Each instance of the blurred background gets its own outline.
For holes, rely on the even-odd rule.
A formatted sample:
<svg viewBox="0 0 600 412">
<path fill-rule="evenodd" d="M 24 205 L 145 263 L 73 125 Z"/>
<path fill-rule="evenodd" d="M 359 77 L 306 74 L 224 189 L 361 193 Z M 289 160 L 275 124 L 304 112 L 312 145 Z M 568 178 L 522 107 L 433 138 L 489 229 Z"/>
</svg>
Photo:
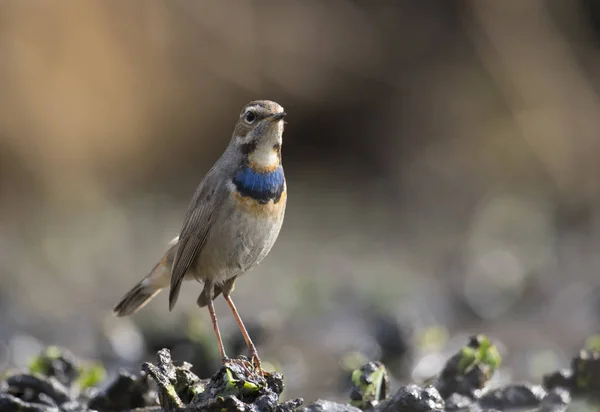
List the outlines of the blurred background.
<svg viewBox="0 0 600 412">
<path fill-rule="evenodd" d="M 286 219 L 279 240 L 265 262 L 238 282 L 234 297 L 265 362 L 286 374 L 286 397 L 347 399 L 349 370 L 366 359 L 385 361 L 398 383 L 429 378 L 472 332 L 486 333 L 499 344 L 506 361 L 498 379 L 540 379 L 542 374 L 569 364 L 569 358 L 600 325 L 600 161 L 600 0 L 512 0 L 285 1 L 224 2 L 214 1 L 0 1 L 0 369 L 23 365 L 46 344 L 63 345 L 79 356 L 103 360 L 112 375 L 121 367 L 135 371 L 161 347 L 171 347 L 174 358 L 193 362 L 199 375 L 210 376 L 218 365 L 216 345 L 207 312 L 194 306 L 201 286 L 188 285 L 172 314 L 163 293 L 133 318 L 115 319 L 111 307 L 160 259 L 168 241 L 177 234 L 193 190 L 227 144 L 242 105 L 253 99 L 275 99 L 288 113 L 283 152 L 289 191 Z M 215 306 L 230 354 L 246 353 L 241 336 L 223 299 Z"/>
</svg>

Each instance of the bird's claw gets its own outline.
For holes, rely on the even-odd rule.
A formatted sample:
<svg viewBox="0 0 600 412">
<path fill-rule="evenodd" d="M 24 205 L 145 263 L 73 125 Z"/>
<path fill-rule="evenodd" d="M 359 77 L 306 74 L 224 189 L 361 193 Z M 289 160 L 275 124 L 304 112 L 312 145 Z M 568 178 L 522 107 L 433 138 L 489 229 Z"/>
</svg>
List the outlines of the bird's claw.
<svg viewBox="0 0 600 412">
<path fill-rule="evenodd" d="M 254 373 L 258 374 L 260 377 L 264 377 L 264 373 L 262 369 L 260 359 L 256 353 L 252 353 L 249 360 L 244 358 L 240 359 L 233 359 L 226 356 L 221 358 L 222 364 L 226 366 L 232 363 L 236 363 L 243 367 L 248 374 L 250 375 Z"/>
<path fill-rule="evenodd" d="M 251 353 L 250 356 L 250 362 L 257 372 L 259 376 L 264 377 L 264 373 L 262 369 L 261 364 L 260 358 L 259 358 L 257 353 Z"/>
</svg>

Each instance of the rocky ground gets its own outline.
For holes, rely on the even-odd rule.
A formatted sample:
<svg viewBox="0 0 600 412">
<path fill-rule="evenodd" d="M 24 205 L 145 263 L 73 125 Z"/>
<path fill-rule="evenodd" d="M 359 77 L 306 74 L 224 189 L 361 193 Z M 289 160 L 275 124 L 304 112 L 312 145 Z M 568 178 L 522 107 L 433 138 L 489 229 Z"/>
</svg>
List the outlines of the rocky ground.
<svg viewBox="0 0 600 412">
<path fill-rule="evenodd" d="M 572 360 L 570 369 L 555 371 L 545 375 L 541 383 L 511 383 L 495 387 L 489 382 L 500 365 L 501 359 L 498 349 L 485 335 L 472 336 L 457 353 L 449 358 L 439 374 L 423 382 L 406 385 L 393 390 L 384 364 L 380 362 L 369 362 L 351 372 L 352 389 L 346 404 L 321 400 L 305 405 L 302 398 L 282 400 L 280 396 L 285 386 L 283 376 L 278 372 L 260 374 L 246 358 L 241 357 L 231 360 L 208 379 L 201 379 L 191 371 L 191 363 L 172 360 L 168 349 L 158 350 L 156 363 L 143 363 L 141 372 L 134 374 L 122 370 L 111 383 L 101 385 L 106 375 L 101 364 L 79 360 L 67 351 L 51 346 L 31 361 L 28 370 L 7 371 L 0 384 L 0 411 L 54 412 L 87 411 L 215 411 L 222 412 L 247 411 L 292 412 L 332 411 L 341 412 L 377 411 L 381 412 L 402 411 L 408 412 L 536 410 L 546 412 L 561 412 L 573 405 L 579 410 L 592 410 L 600 399 L 600 347 L 591 340 L 589 347 L 582 349 Z"/>
</svg>

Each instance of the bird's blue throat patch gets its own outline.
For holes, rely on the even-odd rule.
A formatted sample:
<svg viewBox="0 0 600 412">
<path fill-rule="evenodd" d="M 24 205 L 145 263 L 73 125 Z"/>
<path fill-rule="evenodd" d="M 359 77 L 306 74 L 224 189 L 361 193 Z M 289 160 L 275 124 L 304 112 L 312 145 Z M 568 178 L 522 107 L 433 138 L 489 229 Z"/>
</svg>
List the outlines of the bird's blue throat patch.
<svg viewBox="0 0 600 412">
<path fill-rule="evenodd" d="M 272 199 L 274 203 L 278 203 L 281 198 L 285 184 L 285 179 L 282 165 L 278 166 L 275 170 L 267 172 L 257 172 L 249 166 L 243 166 L 237 173 L 233 179 L 233 182 L 239 193 L 243 196 L 250 197 L 260 203 L 266 204 Z"/>
</svg>

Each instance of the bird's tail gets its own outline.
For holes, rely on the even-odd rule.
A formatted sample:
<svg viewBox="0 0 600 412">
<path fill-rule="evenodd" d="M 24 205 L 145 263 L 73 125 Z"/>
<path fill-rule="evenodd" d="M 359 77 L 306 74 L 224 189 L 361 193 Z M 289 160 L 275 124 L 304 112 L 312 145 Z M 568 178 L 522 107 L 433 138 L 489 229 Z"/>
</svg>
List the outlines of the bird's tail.
<svg viewBox="0 0 600 412">
<path fill-rule="evenodd" d="M 163 257 L 154 267 L 151 272 L 128 292 L 123 297 L 113 310 L 114 315 L 120 317 L 132 315 L 141 309 L 164 288 L 168 286 L 170 282 L 171 268 L 174 256 L 178 238 L 174 238 L 169 244 L 169 248 Z"/>
</svg>

